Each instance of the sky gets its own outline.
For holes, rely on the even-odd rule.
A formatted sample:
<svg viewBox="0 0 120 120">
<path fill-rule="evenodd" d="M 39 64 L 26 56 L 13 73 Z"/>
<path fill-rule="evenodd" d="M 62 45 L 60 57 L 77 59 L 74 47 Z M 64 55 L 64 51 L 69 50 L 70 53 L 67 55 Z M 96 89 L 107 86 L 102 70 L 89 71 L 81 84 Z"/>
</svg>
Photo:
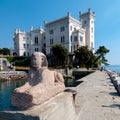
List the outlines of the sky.
<svg viewBox="0 0 120 120">
<path fill-rule="evenodd" d="M 108 58 L 108 63 L 111 64 L 115 65 L 120 64 L 120 12 L 120 0 L 68 0 L 0 0 L 0 48 L 13 48 L 13 37 L 15 29 L 18 28 L 21 30 L 25 30 L 26 32 L 30 32 L 30 27 L 33 26 L 33 28 L 37 28 L 42 27 L 44 28 L 44 22 L 45 20 L 49 22 L 63 17 L 67 15 L 67 12 L 70 12 L 72 17 L 73 17 L 79 20 L 79 12 L 87 12 L 90 7 L 92 11 L 96 13 L 95 24 L 95 49 L 96 51 L 99 47 L 104 45 L 106 48 L 110 50 L 110 51 L 106 56 L 107 60 Z"/>
</svg>

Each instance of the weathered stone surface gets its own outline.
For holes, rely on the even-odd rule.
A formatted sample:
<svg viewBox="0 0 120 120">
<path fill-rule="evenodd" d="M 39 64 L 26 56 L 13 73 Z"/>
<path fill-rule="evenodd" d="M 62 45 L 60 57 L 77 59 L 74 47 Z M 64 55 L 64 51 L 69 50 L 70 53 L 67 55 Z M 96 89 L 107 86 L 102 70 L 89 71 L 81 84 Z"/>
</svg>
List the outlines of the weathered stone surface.
<svg viewBox="0 0 120 120">
<path fill-rule="evenodd" d="M 11 111 L 13 110 L 5 111 L 0 111 L 0 120 L 78 120 L 77 117 L 78 117 L 75 111 L 75 109 L 73 101 L 73 97 L 71 93 L 63 92 L 59 94 L 47 101 L 43 104 L 35 106 L 34 106 L 30 109 L 22 111 Z"/>
<path fill-rule="evenodd" d="M 28 108 L 34 105 L 42 104 L 44 102 L 57 94 L 64 91 L 65 86 L 64 85 L 64 80 L 61 74 L 55 71 L 50 71 L 47 67 L 47 61 L 46 57 L 43 53 L 39 52 L 35 52 L 32 57 L 31 62 L 31 66 L 28 75 L 28 79 L 26 83 L 22 86 L 18 88 L 15 89 L 12 96 L 12 105 L 17 107 L 24 108 Z"/>
</svg>

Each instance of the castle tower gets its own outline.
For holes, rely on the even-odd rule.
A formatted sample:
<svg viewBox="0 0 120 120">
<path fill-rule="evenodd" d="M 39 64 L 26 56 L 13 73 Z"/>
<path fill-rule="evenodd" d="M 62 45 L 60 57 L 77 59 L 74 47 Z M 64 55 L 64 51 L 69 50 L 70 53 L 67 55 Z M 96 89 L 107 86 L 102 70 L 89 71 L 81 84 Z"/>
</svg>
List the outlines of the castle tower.
<svg viewBox="0 0 120 120">
<path fill-rule="evenodd" d="M 86 31 L 86 36 L 85 41 L 86 39 L 86 46 L 88 46 L 88 48 L 94 52 L 94 33 L 95 29 L 94 31 L 95 16 L 95 12 L 94 11 L 93 13 L 89 7 L 88 12 L 84 13 L 81 13 L 80 11 L 80 19 L 82 26 Z"/>
</svg>

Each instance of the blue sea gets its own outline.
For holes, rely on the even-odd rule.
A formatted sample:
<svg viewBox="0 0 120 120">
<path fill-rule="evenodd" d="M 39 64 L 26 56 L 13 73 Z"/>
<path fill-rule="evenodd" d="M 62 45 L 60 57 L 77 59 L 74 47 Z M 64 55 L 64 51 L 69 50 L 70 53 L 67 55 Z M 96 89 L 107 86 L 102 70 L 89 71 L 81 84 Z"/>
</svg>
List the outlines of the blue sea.
<svg viewBox="0 0 120 120">
<path fill-rule="evenodd" d="M 111 70 L 118 73 L 119 75 L 120 73 L 120 65 L 108 65 L 110 66 L 105 66 L 105 69 L 110 70 Z"/>
<path fill-rule="evenodd" d="M 11 95 L 16 87 L 22 86 L 25 82 L 24 80 L 15 80 L 17 81 L 14 80 L 12 81 L 0 82 L 0 110 L 6 110 L 10 108 L 11 108 Z"/>
</svg>

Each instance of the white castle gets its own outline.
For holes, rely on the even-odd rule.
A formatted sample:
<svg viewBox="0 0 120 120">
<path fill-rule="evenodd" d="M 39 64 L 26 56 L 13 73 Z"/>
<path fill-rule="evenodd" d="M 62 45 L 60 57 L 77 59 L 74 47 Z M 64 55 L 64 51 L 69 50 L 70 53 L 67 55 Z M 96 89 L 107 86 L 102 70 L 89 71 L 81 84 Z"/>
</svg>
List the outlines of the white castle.
<svg viewBox="0 0 120 120">
<path fill-rule="evenodd" d="M 51 22 L 44 22 L 44 30 L 43 28 L 33 29 L 33 27 L 31 27 L 30 32 L 21 31 L 18 29 L 15 30 L 14 37 L 14 50 L 12 51 L 12 55 L 23 56 L 30 56 L 36 51 L 38 51 L 46 53 L 47 55 L 51 53 L 51 50 L 52 46 L 58 44 L 58 43 L 61 44 L 68 49 L 69 54 L 72 54 L 77 49 L 81 46 L 88 46 L 89 49 L 93 51 L 94 51 L 94 29 L 95 17 L 95 13 L 90 10 L 92 9 L 88 9 L 88 11 L 84 13 L 80 12 L 79 14 L 80 20 L 78 20 L 72 17 L 70 13 L 68 12 L 67 16 L 64 17 L 53 21 Z"/>
</svg>

